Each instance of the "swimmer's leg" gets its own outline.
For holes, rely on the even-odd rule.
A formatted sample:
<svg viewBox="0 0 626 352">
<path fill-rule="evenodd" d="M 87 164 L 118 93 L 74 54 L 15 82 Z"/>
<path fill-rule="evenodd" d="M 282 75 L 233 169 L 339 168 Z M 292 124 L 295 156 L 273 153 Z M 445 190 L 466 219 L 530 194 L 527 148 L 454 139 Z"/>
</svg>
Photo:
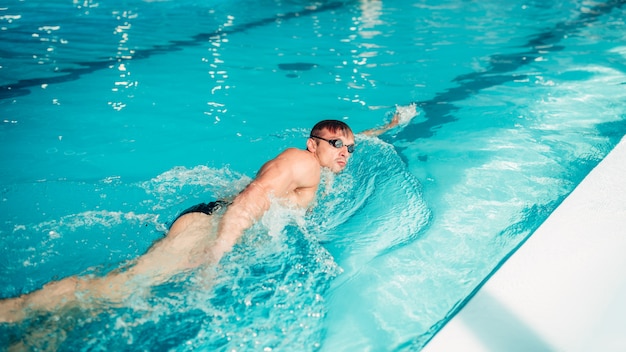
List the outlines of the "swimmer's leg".
<svg viewBox="0 0 626 352">
<path fill-rule="evenodd" d="M 215 237 L 217 222 L 215 217 L 201 213 L 190 213 L 182 216 L 176 220 L 164 238 L 157 242 L 131 265 L 125 268 L 115 270 L 103 277 L 70 277 L 44 285 L 42 289 L 14 298 L 0 300 L 0 322 L 16 322 L 24 319 L 29 311 L 51 311 L 72 305 L 84 307 L 94 304 L 108 303 L 114 305 L 120 304 L 132 294 L 136 294 L 151 286 L 162 284 L 175 275 L 207 263 L 215 263 L 211 250 Z"/>
<path fill-rule="evenodd" d="M 139 258 L 134 265 L 121 275 L 125 279 L 140 277 L 146 279 L 152 285 L 163 283 L 175 275 L 183 271 L 196 268 L 201 265 L 215 263 L 211 249 L 214 245 L 218 222 L 215 216 L 202 213 L 188 213 L 178 218 L 171 227 L 166 237 L 153 245 L 148 252 Z"/>
</svg>

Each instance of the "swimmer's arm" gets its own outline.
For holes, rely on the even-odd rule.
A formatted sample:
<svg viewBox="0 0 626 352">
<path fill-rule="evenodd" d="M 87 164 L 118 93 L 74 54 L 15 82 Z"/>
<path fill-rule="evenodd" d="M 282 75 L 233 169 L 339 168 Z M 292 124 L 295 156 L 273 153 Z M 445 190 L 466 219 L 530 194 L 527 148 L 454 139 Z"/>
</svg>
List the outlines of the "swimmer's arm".
<svg viewBox="0 0 626 352">
<path fill-rule="evenodd" d="M 246 229 L 250 227 L 270 208 L 270 196 L 280 198 L 311 181 L 302 180 L 302 171 L 315 166 L 319 170 L 318 164 L 313 160 L 308 160 L 292 155 L 296 152 L 288 150 L 264 165 L 253 182 L 249 185 L 236 197 L 223 216 L 219 224 L 217 238 L 213 250 L 214 260 L 218 262 L 226 252 L 230 251 Z"/>
<path fill-rule="evenodd" d="M 233 201 L 231 205 L 229 205 L 218 226 L 218 232 L 213 250 L 214 261 L 218 262 L 225 253 L 231 250 L 246 229 L 252 226 L 269 208 L 270 203 L 269 199 L 269 195 L 262 183 L 255 180 L 242 191 Z"/>
<path fill-rule="evenodd" d="M 360 133 L 367 136 L 378 136 L 386 132 L 391 129 L 401 125 L 403 126 L 409 123 L 413 117 L 417 116 L 416 106 L 414 103 L 406 106 L 401 106 L 397 105 L 396 110 L 392 119 L 389 123 L 382 127 L 371 129 Z"/>
<path fill-rule="evenodd" d="M 368 136 L 378 136 L 397 126 L 399 123 L 399 118 L 400 114 L 396 111 L 391 121 L 386 125 L 382 127 L 370 129 L 362 132 L 360 134 Z"/>
</svg>

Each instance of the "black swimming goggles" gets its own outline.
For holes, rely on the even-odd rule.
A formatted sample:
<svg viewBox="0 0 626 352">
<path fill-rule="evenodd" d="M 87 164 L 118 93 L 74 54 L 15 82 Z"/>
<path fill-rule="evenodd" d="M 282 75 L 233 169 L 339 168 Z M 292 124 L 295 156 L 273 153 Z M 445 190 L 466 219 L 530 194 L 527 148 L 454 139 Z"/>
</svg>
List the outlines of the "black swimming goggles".
<svg viewBox="0 0 626 352">
<path fill-rule="evenodd" d="M 344 145 L 342 140 L 338 139 L 333 139 L 329 140 L 318 136 L 312 135 L 310 135 L 310 138 L 316 138 L 327 142 L 332 146 L 338 149 L 342 148 Z M 355 148 L 355 144 L 351 144 L 349 145 L 345 145 L 347 148 L 348 153 L 353 153 Z"/>
</svg>

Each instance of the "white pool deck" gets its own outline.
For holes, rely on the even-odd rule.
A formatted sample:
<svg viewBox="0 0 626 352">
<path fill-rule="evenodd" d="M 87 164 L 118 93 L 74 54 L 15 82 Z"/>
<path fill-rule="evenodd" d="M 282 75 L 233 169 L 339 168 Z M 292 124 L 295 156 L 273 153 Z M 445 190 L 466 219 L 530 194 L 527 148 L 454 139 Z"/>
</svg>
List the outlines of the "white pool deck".
<svg viewBox="0 0 626 352">
<path fill-rule="evenodd" d="M 598 165 L 533 234 L 478 291 L 474 297 L 446 324 L 424 348 L 423 352 L 458 351 L 469 352 L 492 351 L 514 352 L 561 351 L 626 351 L 626 136 L 609 155 Z"/>
</svg>

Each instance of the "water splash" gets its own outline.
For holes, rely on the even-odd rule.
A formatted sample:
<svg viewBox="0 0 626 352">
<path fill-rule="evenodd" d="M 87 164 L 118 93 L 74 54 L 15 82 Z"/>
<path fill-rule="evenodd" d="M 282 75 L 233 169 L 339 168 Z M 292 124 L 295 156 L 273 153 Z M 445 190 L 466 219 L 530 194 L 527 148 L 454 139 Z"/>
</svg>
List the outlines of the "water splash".
<svg viewBox="0 0 626 352">
<path fill-rule="evenodd" d="M 61 349 L 76 349 L 86 345 L 95 348 L 126 349 L 151 349 L 157 346 L 175 350 L 206 349 L 290 349 L 311 350 L 320 349 L 327 334 L 328 294 L 338 276 L 344 283 L 354 276 L 362 264 L 415 240 L 428 221 L 428 211 L 420 195 L 420 184 L 407 173 L 393 147 L 377 139 L 365 139 L 358 141 L 363 147 L 345 172 L 337 176 L 325 172 L 316 206 L 307 212 L 274 204 L 259 222 L 248 230 L 240 242 L 217 266 L 208 266 L 178 275 L 161 285 L 136 292 L 120 307 L 103 305 L 93 309 L 74 309 L 32 317 L 20 325 L 7 328 L 7 334 L 20 343 L 32 343 L 34 337 L 44 334 Z M 146 191 L 141 207 L 148 209 L 172 209 L 174 205 L 196 201 L 199 194 L 203 197 L 232 195 L 241 190 L 249 179 L 226 168 L 216 169 L 200 166 L 190 169 L 177 167 L 147 181 L 131 185 L 105 183 L 103 187 L 135 187 Z M 98 252 L 98 241 L 115 233 L 129 233 L 132 228 L 150 224 L 151 231 L 160 230 L 166 221 L 157 214 L 116 211 L 87 211 L 32 225 L 25 225 L 21 231 L 48 231 L 48 240 L 73 245 L 88 233 L 99 232 L 87 245 L 87 252 Z M 140 256 L 142 252 L 126 240 L 126 249 L 119 248 L 125 258 Z M 109 269 L 121 261 L 111 261 L 104 266 Z M 391 204 L 380 200 L 392 198 L 398 201 Z M 151 243 L 148 239 L 143 247 L 147 249 Z M 42 254 L 36 248 L 31 255 Z"/>
</svg>

